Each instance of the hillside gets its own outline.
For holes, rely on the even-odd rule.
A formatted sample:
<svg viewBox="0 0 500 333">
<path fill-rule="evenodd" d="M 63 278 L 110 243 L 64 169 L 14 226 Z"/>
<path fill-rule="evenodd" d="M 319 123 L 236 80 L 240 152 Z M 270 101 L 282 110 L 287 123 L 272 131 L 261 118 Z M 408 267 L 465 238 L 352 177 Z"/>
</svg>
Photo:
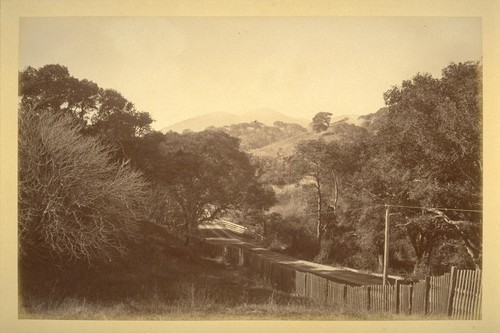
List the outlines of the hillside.
<svg viewBox="0 0 500 333">
<path fill-rule="evenodd" d="M 281 121 L 287 123 L 295 123 L 305 127 L 308 127 L 309 120 L 305 119 L 291 117 L 284 114 L 268 108 L 261 108 L 243 114 L 239 114 L 224 112 L 214 112 L 187 119 L 169 126 L 165 127 L 161 130 L 164 133 L 170 131 L 181 132 L 187 129 L 194 131 L 202 131 L 209 127 L 221 127 L 233 124 L 254 122 L 256 121 L 270 126 L 277 121 Z"/>
<path fill-rule="evenodd" d="M 344 134 L 349 127 L 357 125 L 361 123 L 361 117 L 355 116 L 342 116 L 333 118 L 330 127 L 325 131 L 318 133 L 310 131 L 293 136 L 258 149 L 253 149 L 248 152 L 257 157 L 276 157 L 278 154 L 283 155 L 292 155 L 295 147 L 299 142 L 306 140 L 315 140 L 322 139 L 328 142 L 339 140 Z"/>
<path fill-rule="evenodd" d="M 23 285 L 20 292 L 21 305 L 19 317 L 26 319 L 164 319 L 209 319 L 262 318 L 279 316 L 289 319 L 297 316 L 323 318 L 334 318 L 340 315 L 338 311 L 332 310 L 327 313 L 320 307 L 311 306 L 311 301 L 274 290 L 271 285 L 252 272 L 241 267 L 228 265 L 221 261 L 215 261 L 204 258 L 204 254 L 194 248 L 186 248 L 180 245 L 180 241 L 165 231 L 163 227 L 150 223 L 143 224 L 142 237 L 132 244 L 128 255 L 106 263 L 88 267 L 86 263 L 72 264 L 63 271 L 56 267 L 47 267 L 38 262 L 22 269 Z"/>
<path fill-rule="evenodd" d="M 286 123 L 279 121 L 275 122 L 275 125 L 269 126 L 259 122 L 255 121 L 254 122 L 246 123 L 232 124 L 227 126 L 215 128 L 210 128 L 215 130 L 224 132 L 232 136 L 240 139 L 240 147 L 245 151 L 261 148 L 276 142 L 301 134 L 306 133 L 307 129 L 295 123 Z"/>
</svg>

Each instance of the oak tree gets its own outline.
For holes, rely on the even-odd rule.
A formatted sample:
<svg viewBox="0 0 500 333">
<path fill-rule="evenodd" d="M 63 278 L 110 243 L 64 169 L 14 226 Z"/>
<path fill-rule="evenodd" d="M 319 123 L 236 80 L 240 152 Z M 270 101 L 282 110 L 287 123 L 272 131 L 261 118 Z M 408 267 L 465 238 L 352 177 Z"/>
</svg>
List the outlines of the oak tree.
<svg viewBox="0 0 500 333">
<path fill-rule="evenodd" d="M 325 112 L 318 112 L 313 118 L 311 125 L 313 131 L 317 132 L 321 132 L 327 130 L 330 125 L 330 121 L 332 114 L 333 113 Z"/>
</svg>

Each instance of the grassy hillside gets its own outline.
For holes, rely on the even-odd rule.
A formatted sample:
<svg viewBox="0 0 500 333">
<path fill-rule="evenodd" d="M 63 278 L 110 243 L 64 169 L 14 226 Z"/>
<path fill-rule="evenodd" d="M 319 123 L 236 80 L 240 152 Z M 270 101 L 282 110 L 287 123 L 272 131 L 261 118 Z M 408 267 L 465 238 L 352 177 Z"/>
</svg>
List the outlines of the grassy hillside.
<svg viewBox="0 0 500 333">
<path fill-rule="evenodd" d="M 62 272 L 57 268 L 48 269 L 35 263 L 21 270 L 20 305 L 19 314 L 20 318 L 43 319 L 228 319 L 247 318 L 264 319 L 268 318 L 297 319 L 339 319 L 361 315 L 346 309 L 324 308 L 305 299 L 275 291 L 255 274 L 242 268 L 202 258 L 201 254 L 182 247 L 160 227 L 149 223 L 144 229 L 144 238 L 135 244 L 129 256 L 118 261 L 89 268 L 84 264 L 65 267 Z"/>
<path fill-rule="evenodd" d="M 331 124 L 329 128 L 322 132 L 318 133 L 310 131 L 287 138 L 258 149 L 254 149 L 249 151 L 252 155 L 259 157 L 276 157 L 278 154 L 286 156 L 293 154 L 296 145 L 300 142 L 306 140 L 317 140 L 322 139 L 328 142 L 339 140 L 344 137 L 351 127 L 356 126 L 347 117 Z"/>
<path fill-rule="evenodd" d="M 259 122 L 251 122 L 249 123 L 243 123 L 235 124 L 218 128 L 213 128 L 216 130 L 222 131 L 232 136 L 240 139 L 240 145 L 243 150 L 247 151 L 253 149 L 257 149 L 282 140 L 307 132 L 307 129 L 297 124 L 291 123 L 277 122 L 271 127 Z"/>
</svg>

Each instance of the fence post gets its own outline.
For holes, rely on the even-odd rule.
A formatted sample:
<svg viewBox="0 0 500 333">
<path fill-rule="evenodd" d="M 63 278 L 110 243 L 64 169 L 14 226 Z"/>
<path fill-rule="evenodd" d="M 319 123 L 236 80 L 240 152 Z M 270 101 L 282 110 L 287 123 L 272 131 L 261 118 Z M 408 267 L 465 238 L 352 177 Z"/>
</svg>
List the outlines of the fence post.
<svg viewBox="0 0 500 333">
<path fill-rule="evenodd" d="M 427 315 L 429 311 L 429 304 L 430 286 L 430 276 L 426 276 L 425 279 L 425 289 L 424 308 L 424 314 Z"/>
<path fill-rule="evenodd" d="M 408 311 L 410 315 L 412 314 L 413 306 L 413 285 L 414 284 L 410 285 L 409 290 L 409 307 Z"/>
<path fill-rule="evenodd" d="M 395 313 L 398 314 L 399 314 L 400 310 L 400 282 L 401 281 L 397 280 L 395 282 L 395 302 Z"/>
<path fill-rule="evenodd" d="M 368 297 L 367 304 L 367 310 L 369 311 L 371 308 L 371 286 L 367 286 L 367 299 Z"/>
<path fill-rule="evenodd" d="M 447 308 L 447 315 L 450 316 L 452 315 L 452 311 L 453 301 L 455 289 L 456 284 L 457 270 L 456 266 L 452 266 L 451 269 L 450 276 L 450 280 L 448 293 Z"/>
<path fill-rule="evenodd" d="M 223 247 L 223 251 L 222 249 L 223 256 L 223 260 L 225 263 L 228 259 L 229 261 L 229 255 L 227 247 L 224 244 Z"/>
<path fill-rule="evenodd" d="M 347 287 L 348 289 L 347 285 L 343 285 L 343 301 L 344 307 L 347 303 Z"/>
<path fill-rule="evenodd" d="M 327 305 L 329 301 L 328 295 L 330 294 L 328 294 L 329 288 L 329 284 L 327 279 L 325 279 L 324 287 L 325 285 L 324 291 L 324 295 L 325 305 Z"/>
<path fill-rule="evenodd" d="M 239 252 L 238 250 L 239 258 L 239 266 L 244 266 L 244 252 L 242 248 L 238 248 Z"/>
</svg>

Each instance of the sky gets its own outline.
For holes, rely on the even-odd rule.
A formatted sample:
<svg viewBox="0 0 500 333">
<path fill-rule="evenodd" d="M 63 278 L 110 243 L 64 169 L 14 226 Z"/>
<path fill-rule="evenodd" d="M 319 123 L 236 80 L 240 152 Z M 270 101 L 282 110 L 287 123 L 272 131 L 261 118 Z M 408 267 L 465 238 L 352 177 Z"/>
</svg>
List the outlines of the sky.
<svg viewBox="0 0 500 333">
<path fill-rule="evenodd" d="M 19 71 L 29 66 L 37 68 L 47 64 L 58 64 L 66 66 L 72 76 L 93 81 L 101 87 L 115 89 L 135 105 L 139 111 L 149 112 L 154 120 L 153 128 L 158 130 L 185 119 L 211 112 L 243 113 L 261 108 L 270 108 L 293 117 L 311 119 L 317 112 L 331 112 L 334 116 L 372 113 L 384 106 L 383 95 L 385 91 L 418 73 L 429 73 L 439 78 L 442 69 L 452 62 L 475 61 L 482 59 L 481 18 L 410 17 L 60 17 L 46 18 L 20 18 Z"/>
</svg>

